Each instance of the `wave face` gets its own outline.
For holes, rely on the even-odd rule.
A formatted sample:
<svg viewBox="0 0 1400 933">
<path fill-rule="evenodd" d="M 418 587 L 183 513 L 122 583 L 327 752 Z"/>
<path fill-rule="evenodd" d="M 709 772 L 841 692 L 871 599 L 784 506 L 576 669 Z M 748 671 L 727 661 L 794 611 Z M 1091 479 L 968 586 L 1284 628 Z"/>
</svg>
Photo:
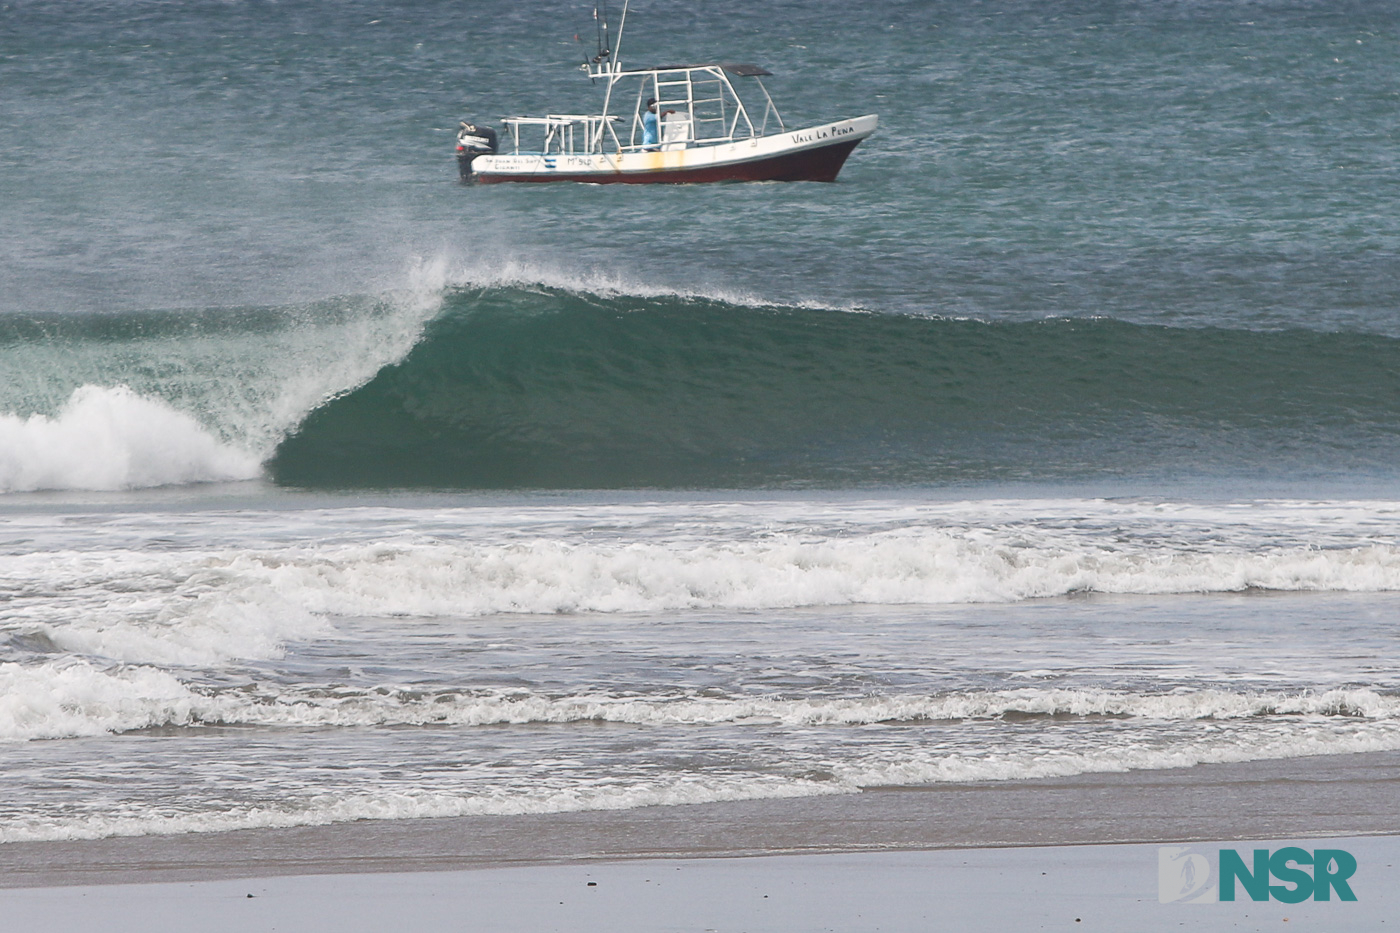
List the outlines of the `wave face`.
<svg viewBox="0 0 1400 933">
<path fill-rule="evenodd" d="M 1372 334 L 1172 328 L 1086 318 L 994 323 L 806 308 L 751 306 L 694 297 L 597 295 L 554 288 L 496 287 L 448 292 L 442 313 L 408 354 L 366 383 L 314 410 L 278 447 L 268 466 L 278 483 L 308 486 L 574 487 L 791 485 L 1054 479 L 1108 475 L 1389 473 L 1400 448 L 1400 340 Z"/>
</svg>

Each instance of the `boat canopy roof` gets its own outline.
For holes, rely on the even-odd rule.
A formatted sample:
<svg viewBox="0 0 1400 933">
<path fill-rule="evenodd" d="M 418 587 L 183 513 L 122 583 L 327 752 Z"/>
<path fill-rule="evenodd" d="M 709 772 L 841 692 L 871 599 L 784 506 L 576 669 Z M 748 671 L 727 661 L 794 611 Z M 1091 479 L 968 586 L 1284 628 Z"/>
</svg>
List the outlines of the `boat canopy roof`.
<svg viewBox="0 0 1400 933">
<path fill-rule="evenodd" d="M 639 72 L 662 72 L 709 68 L 718 68 L 737 76 L 770 76 L 772 72 L 756 64 L 742 63 L 702 63 L 698 64 L 685 64 L 656 66 L 645 68 L 628 70 Z"/>
</svg>

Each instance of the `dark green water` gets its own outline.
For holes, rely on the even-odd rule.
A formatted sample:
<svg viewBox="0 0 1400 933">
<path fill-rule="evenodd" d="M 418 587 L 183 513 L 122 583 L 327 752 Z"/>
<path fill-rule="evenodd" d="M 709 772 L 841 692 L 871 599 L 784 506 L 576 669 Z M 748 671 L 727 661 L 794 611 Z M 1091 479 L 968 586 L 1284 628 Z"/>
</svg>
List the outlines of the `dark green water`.
<svg viewBox="0 0 1400 933">
<path fill-rule="evenodd" d="M 740 306 L 708 300 L 601 298 L 562 291 L 498 289 L 453 293 L 417 347 L 365 385 L 315 410 L 281 446 L 269 465 L 274 478 L 291 484 L 537 486 L 837 484 L 1258 471 L 1271 474 L 1390 470 L 1400 449 L 1400 341 L 1386 336 L 1294 330 L 1275 332 L 1172 328 L 1099 319 L 982 322 L 819 310 Z"/>
</svg>

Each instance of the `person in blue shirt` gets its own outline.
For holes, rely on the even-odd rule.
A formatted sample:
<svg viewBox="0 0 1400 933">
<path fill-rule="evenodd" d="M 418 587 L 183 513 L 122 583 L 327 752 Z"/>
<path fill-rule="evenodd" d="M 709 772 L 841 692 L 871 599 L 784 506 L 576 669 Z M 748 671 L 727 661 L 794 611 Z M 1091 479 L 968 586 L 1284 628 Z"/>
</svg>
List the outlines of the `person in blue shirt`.
<svg viewBox="0 0 1400 933">
<path fill-rule="evenodd" d="M 659 119 L 656 109 L 657 102 L 655 98 L 649 98 L 647 102 L 647 110 L 642 119 L 643 135 L 642 145 L 646 147 L 646 151 L 658 151 L 660 142 Z M 659 116 L 662 118 L 675 113 L 675 110 L 666 110 Z"/>
</svg>

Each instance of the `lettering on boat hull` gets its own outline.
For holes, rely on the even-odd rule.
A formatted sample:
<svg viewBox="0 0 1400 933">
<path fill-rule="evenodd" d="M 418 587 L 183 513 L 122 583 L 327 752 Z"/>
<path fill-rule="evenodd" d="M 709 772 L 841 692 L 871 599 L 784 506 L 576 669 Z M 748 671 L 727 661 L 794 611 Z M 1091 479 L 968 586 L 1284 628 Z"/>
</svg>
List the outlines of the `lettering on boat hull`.
<svg viewBox="0 0 1400 933">
<path fill-rule="evenodd" d="M 481 183 L 570 181 L 601 184 L 616 183 L 698 183 L 728 181 L 834 181 L 852 150 L 875 130 L 877 118 L 872 115 L 813 128 L 725 144 L 670 151 L 577 155 L 496 155 L 477 158 L 474 168 L 474 178 Z"/>
</svg>

